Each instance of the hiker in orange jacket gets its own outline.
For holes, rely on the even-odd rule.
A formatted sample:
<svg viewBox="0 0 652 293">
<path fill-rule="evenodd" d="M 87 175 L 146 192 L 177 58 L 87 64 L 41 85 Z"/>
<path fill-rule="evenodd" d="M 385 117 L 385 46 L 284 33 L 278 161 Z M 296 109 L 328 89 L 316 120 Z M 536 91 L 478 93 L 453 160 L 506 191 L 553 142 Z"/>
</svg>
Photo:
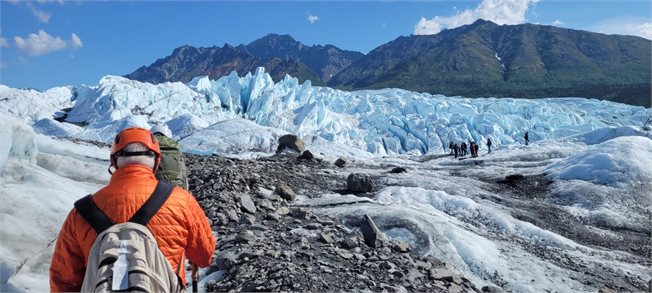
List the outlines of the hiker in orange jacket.
<svg viewBox="0 0 652 293">
<path fill-rule="evenodd" d="M 157 140 L 148 130 L 140 128 L 128 128 L 118 134 L 111 148 L 111 166 L 116 168 L 108 185 L 94 194 L 92 199 L 99 209 L 105 213 L 113 223 L 122 223 L 128 221 L 150 196 L 158 182 L 154 175 L 160 161 L 160 150 Z M 216 241 L 204 212 L 192 195 L 182 188 L 175 187 L 168 199 L 148 223 L 147 228 L 152 232 L 160 249 L 185 286 L 185 277 L 184 256 L 202 268 L 210 265 Z M 50 291 L 60 292 L 79 291 L 83 281 L 90 250 L 98 234 L 85 219 L 73 208 L 67 217 L 60 231 L 50 267 Z"/>
</svg>

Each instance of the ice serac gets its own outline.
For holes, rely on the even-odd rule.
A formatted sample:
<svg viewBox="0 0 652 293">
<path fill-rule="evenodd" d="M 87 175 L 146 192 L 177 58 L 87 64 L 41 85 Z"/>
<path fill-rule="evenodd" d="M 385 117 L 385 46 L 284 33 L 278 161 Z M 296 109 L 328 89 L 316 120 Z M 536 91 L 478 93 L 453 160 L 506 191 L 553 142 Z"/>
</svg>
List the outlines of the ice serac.
<svg viewBox="0 0 652 293">
<path fill-rule="evenodd" d="M 0 171 L 2 171 L 9 160 L 14 160 L 18 161 L 22 164 L 29 164 L 34 165 L 36 161 L 36 154 L 37 152 L 35 140 L 35 135 L 31 128 L 23 123 L 17 121 L 13 118 L 2 114 L 0 114 L 0 137 L 2 137 L 2 142 L 0 142 Z"/>
<path fill-rule="evenodd" d="M 72 107 L 75 96 L 74 88 L 70 87 L 55 87 L 43 92 L 31 89 L 27 90 L 10 88 L 0 84 L 0 113 L 19 118 L 23 121 L 28 123 L 32 123 L 42 118 L 49 118 L 58 117 L 64 114 L 58 111 L 67 108 Z"/>
</svg>

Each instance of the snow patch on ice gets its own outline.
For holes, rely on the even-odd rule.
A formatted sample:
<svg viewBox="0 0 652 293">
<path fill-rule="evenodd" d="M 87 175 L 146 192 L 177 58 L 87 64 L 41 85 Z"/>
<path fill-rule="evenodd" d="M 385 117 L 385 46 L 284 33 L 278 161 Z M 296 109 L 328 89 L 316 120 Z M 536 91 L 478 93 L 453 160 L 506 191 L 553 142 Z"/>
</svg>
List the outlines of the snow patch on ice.
<svg viewBox="0 0 652 293">
<path fill-rule="evenodd" d="M 638 136 L 627 136 L 625 137 L 618 137 L 590 147 L 583 151 L 550 165 L 547 170 L 552 178 L 565 180 L 578 179 L 603 184 L 630 185 L 635 186 L 652 182 L 652 139 Z"/>
</svg>

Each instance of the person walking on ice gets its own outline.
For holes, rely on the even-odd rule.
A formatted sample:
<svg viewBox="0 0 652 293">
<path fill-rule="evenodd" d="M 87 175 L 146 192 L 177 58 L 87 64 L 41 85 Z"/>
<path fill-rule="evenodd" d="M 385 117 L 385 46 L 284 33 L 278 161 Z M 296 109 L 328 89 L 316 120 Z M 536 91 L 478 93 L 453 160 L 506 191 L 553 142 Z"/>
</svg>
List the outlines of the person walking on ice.
<svg viewBox="0 0 652 293">
<path fill-rule="evenodd" d="M 492 142 L 490 138 L 487 138 L 488 153 L 491 153 L 491 150 Z"/>
<path fill-rule="evenodd" d="M 186 279 L 184 261 L 185 256 L 200 267 L 210 266 L 216 242 L 207 218 L 195 198 L 185 190 L 156 179 L 154 174 L 162 160 L 159 142 L 151 132 L 142 128 L 127 128 L 116 136 L 111 148 L 109 171 L 112 175 L 109 184 L 95 193 L 77 201 L 62 225 L 55 247 L 50 268 L 50 290 L 54 292 L 121 291 L 144 290 L 154 292 L 179 292 L 185 290 Z"/>
</svg>

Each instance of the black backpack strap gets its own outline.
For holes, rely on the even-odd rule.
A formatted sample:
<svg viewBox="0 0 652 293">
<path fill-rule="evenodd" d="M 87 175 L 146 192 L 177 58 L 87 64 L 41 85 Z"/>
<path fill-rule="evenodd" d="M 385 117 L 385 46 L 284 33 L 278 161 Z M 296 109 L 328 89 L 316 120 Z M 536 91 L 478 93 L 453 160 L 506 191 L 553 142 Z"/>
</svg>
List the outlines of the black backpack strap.
<svg viewBox="0 0 652 293">
<path fill-rule="evenodd" d="M 147 200 L 131 218 L 129 222 L 137 223 L 146 226 L 147 224 L 167 200 L 172 192 L 174 187 L 169 183 L 165 181 L 160 180 L 151 196 Z"/>
<path fill-rule="evenodd" d="M 107 215 L 98 208 L 91 198 L 93 196 L 90 194 L 76 201 L 74 205 L 78 213 L 93 227 L 95 231 L 99 234 L 113 225 L 112 221 L 111 221 Z"/>
</svg>

